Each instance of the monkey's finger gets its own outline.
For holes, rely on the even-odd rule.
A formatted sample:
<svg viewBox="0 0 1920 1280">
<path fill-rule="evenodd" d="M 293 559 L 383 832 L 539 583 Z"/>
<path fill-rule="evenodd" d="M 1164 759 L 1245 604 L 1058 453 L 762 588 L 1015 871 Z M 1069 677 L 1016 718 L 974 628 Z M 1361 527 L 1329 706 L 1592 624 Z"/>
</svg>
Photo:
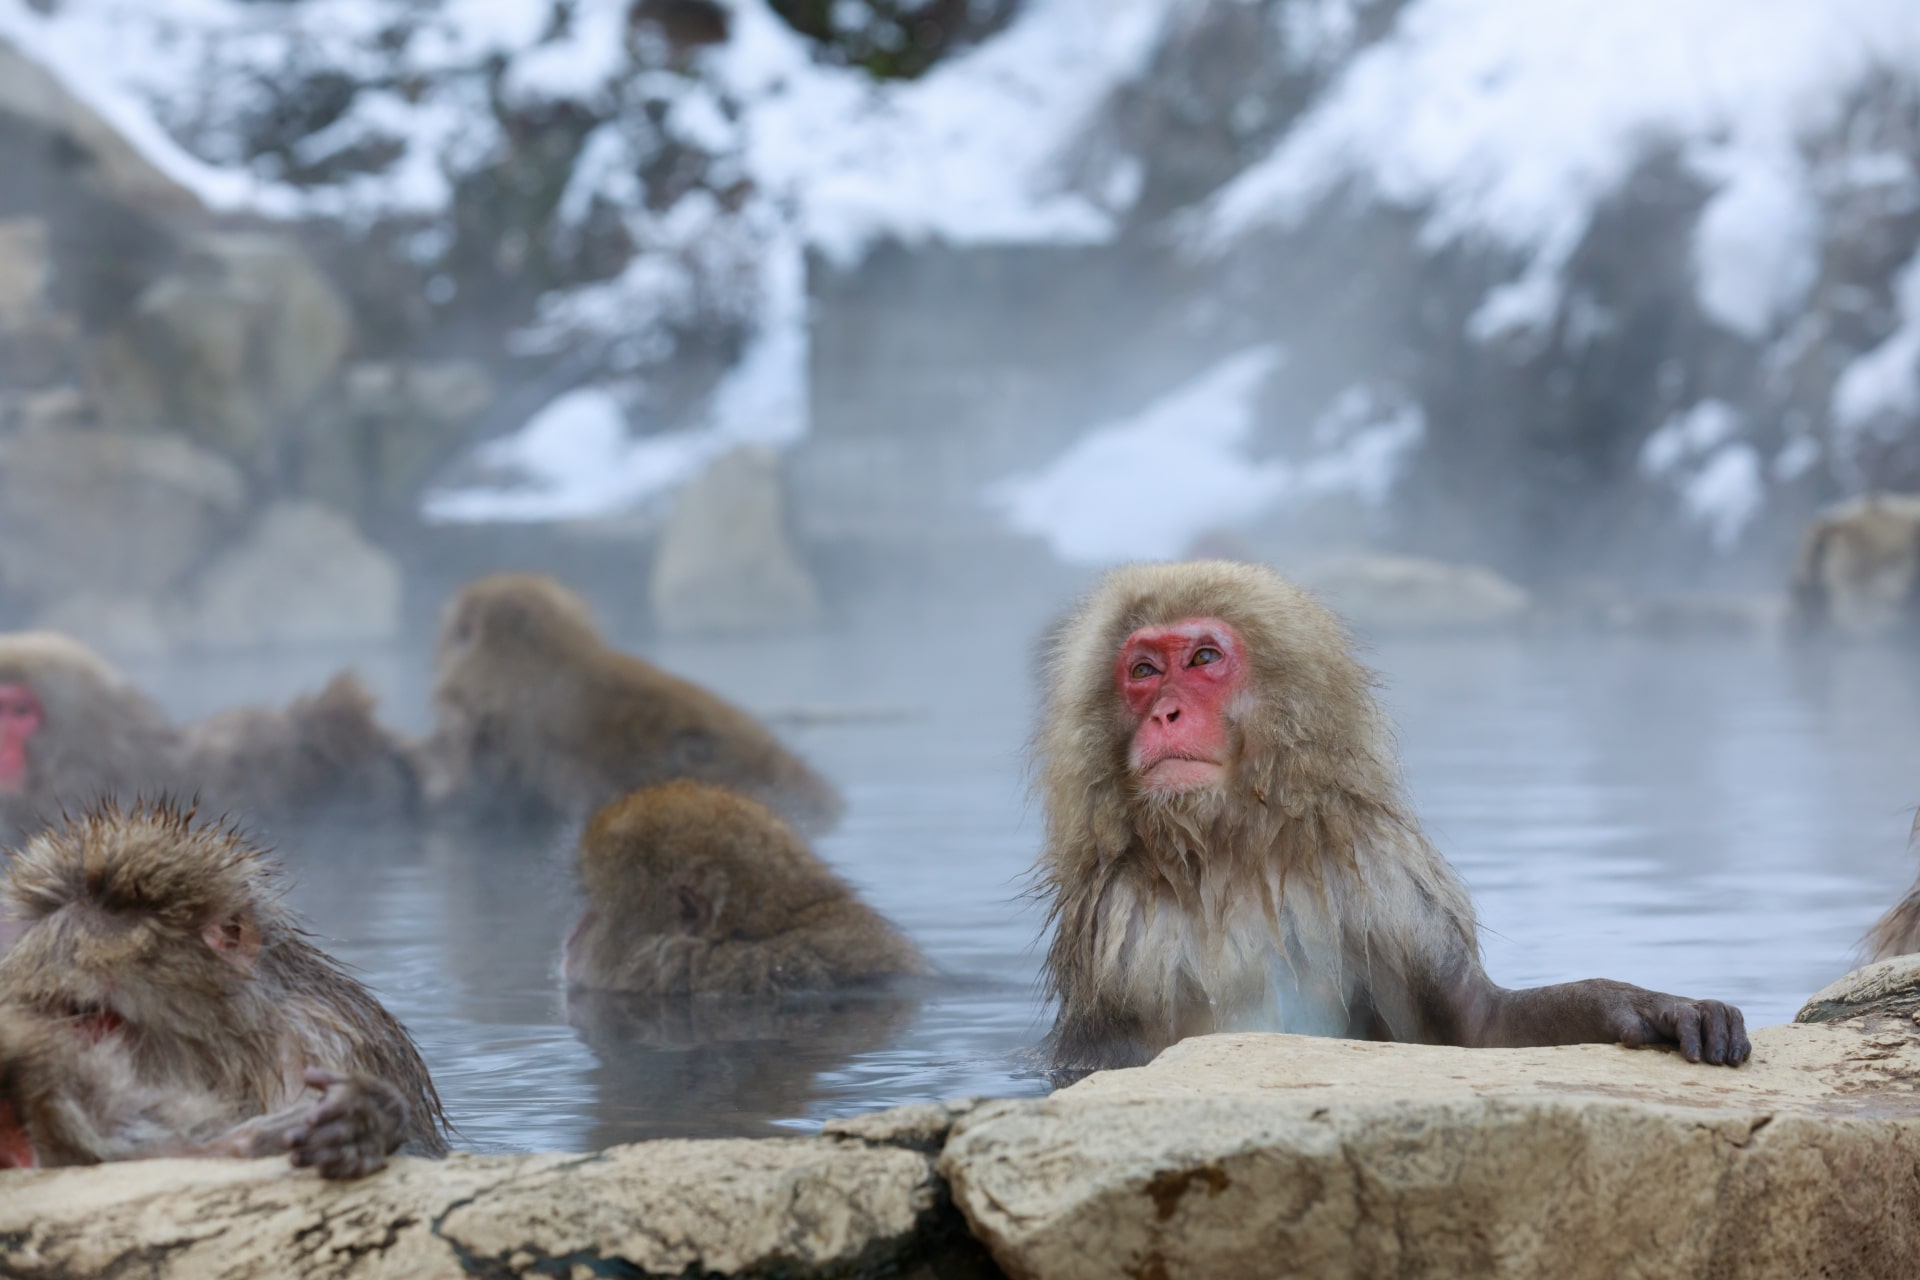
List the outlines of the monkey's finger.
<svg viewBox="0 0 1920 1280">
<path fill-rule="evenodd" d="M 1711 1065 L 1724 1065 L 1729 1062 L 1732 1046 L 1732 1031 L 1725 1007 L 1717 1002 L 1707 1002 L 1701 1006 L 1704 1037 L 1704 1060 Z"/>
<path fill-rule="evenodd" d="M 1744 1015 L 1740 1008 L 1729 1006 L 1732 1034 L 1732 1042 L 1729 1059 L 1729 1065 L 1738 1065 L 1747 1061 L 1751 1054 L 1751 1044 L 1744 1023 Z"/>
<path fill-rule="evenodd" d="M 318 1067 L 309 1067 L 303 1072 L 305 1083 L 311 1087 L 323 1090 L 347 1083 L 346 1077 L 327 1069 Z"/>
<path fill-rule="evenodd" d="M 1699 1063 L 1702 1057 L 1701 1013 L 1699 1007 L 1691 1003 L 1681 1003 L 1674 1008 L 1671 1015 L 1674 1023 L 1673 1036 L 1683 1057 L 1690 1063 Z"/>
</svg>

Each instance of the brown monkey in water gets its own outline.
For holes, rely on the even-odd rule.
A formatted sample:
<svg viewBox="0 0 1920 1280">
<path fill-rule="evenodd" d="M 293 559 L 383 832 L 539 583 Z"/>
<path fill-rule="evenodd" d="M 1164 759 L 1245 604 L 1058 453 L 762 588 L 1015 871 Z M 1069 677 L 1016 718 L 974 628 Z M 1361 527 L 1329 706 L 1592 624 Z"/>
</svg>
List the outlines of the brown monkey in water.
<svg viewBox="0 0 1920 1280">
<path fill-rule="evenodd" d="M 577 869 L 589 904 L 564 945 L 563 974 L 569 988 L 616 991 L 654 997 L 707 996 L 760 998 L 839 989 L 928 971 L 920 952 L 825 864 L 791 828 L 763 805 L 718 787 L 681 779 L 638 790 L 598 811 L 581 838 Z"/>
<path fill-rule="evenodd" d="M 111 799 L 129 800 L 166 791 L 194 791 L 207 805 L 261 817 L 294 819 L 349 810 L 391 815 L 412 811 L 418 792 L 407 749 L 375 719 L 372 696 L 352 674 L 339 675 L 318 695 L 296 700 L 289 708 L 242 707 L 180 727 L 115 669 L 79 642 L 54 632 L 0 634 L 0 834 L 20 838 L 68 813 Z"/>
<path fill-rule="evenodd" d="M 415 811 L 420 792 L 408 747 L 376 720 L 374 696 L 354 674 L 341 672 L 316 695 L 300 697 L 284 709 L 256 706 L 235 708 L 186 725 L 181 731 L 183 760 L 180 770 L 208 803 L 246 814 L 301 818 L 350 815 L 400 817 Z"/>
<path fill-rule="evenodd" d="M 1130 567 L 1111 573 L 1061 632 L 1052 658 L 1049 706 L 1036 747 L 1046 811 L 1046 847 L 1037 872 L 1054 931 L 1045 976 L 1060 1009 L 1048 1046 L 1058 1076 L 1142 1063 L 1180 1038 L 1215 1031 L 1259 1029 L 1482 1047 L 1580 1043 L 1675 1044 L 1689 1061 L 1736 1065 L 1750 1054 L 1739 1010 L 1599 979 L 1521 991 L 1498 988 L 1481 968 L 1474 913 L 1465 888 L 1422 832 L 1402 792 L 1389 726 L 1335 616 L 1266 568 L 1222 561 Z"/>
<path fill-rule="evenodd" d="M 436 661 L 435 732 L 423 755 L 428 798 L 544 818 L 582 819 L 635 787 L 682 777 L 724 785 L 767 804 L 804 831 L 822 831 L 837 821 L 842 803 L 833 788 L 747 714 L 700 687 L 604 644 L 582 599 L 547 576 L 517 573 L 487 576 L 463 588 L 446 612 Z"/>
<path fill-rule="evenodd" d="M 256 1156 L 283 1153 L 333 1179 L 377 1171 L 396 1148 L 434 1156 L 446 1152 L 445 1113 L 412 1038 L 366 989 L 314 945 L 282 901 L 276 874 L 261 852 L 228 829 L 196 822 L 192 813 L 156 803 L 125 810 L 106 805 L 60 828 L 41 831 L 18 851 L 6 876 L 5 900 L 26 928 L 0 963 L 0 1064 L 7 1114 L 0 1115 L 0 1165 L 64 1165 L 168 1155 Z"/>
<path fill-rule="evenodd" d="M 1901 900 L 1873 926 L 1863 943 L 1869 961 L 1879 961 L 1890 957 L 1920 952 L 1920 880 L 1916 880 Z M 1920 852 L 1920 813 L 1917 813 L 1909 838 L 1909 852 Z"/>
<path fill-rule="evenodd" d="M 165 713 L 112 667 L 79 642 L 51 631 L 0 634 L 0 837 L 20 837 L 61 815 L 111 796 L 131 796 L 177 784 L 177 734 Z"/>
</svg>

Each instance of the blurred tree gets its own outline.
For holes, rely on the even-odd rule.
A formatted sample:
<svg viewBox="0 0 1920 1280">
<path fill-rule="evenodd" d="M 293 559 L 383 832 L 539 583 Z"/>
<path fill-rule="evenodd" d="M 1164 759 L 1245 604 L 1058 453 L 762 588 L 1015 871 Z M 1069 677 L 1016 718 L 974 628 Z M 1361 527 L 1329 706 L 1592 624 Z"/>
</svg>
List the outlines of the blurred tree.
<svg viewBox="0 0 1920 1280">
<path fill-rule="evenodd" d="M 1019 10 L 1021 0 L 770 0 L 771 6 L 791 27 L 818 42 L 824 58 L 836 64 L 860 66 L 879 78 L 915 78 L 946 56 L 1001 30 Z"/>
</svg>

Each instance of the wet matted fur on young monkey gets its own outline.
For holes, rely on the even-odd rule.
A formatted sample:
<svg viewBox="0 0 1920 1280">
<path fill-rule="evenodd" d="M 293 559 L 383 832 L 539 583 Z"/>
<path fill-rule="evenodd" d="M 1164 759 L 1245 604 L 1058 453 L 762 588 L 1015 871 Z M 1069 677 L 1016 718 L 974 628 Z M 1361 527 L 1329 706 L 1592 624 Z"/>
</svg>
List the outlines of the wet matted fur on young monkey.
<svg viewBox="0 0 1920 1280">
<path fill-rule="evenodd" d="M 1739 1010 L 1599 979 L 1521 991 L 1498 988 L 1481 967 L 1474 912 L 1464 885 L 1424 835 L 1403 793 L 1390 728 L 1335 616 L 1262 566 L 1223 562 L 1136 566 L 1113 572 L 1057 634 L 1036 761 L 1046 810 L 1046 846 L 1036 874 L 1054 932 L 1044 972 L 1060 1011 L 1047 1045 L 1058 1077 L 1144 1062 L 1176 1040 L 1213 1031 L 1264 1030 L 1474 1046 L 1519 1046 L 1592 1042 L 1675 1045 L 1689 1060 L 1736 1065 L 1750 1054 Z"/>
<path fill-rule="evenodd" d="M 284 903 L 276 873 L 261 851 L 225 827 L 198 822 L 191 812 L 158 803 L 125 810 L 107 806 L 31 838 L 12 858 L 0 900 L 25 926 L 0 969 L 0 1167 L 69 1165 L 161 1156 L 289 1156 L 331 1178 L 373 1173 L 397 1148 L 434 1156 L 446 1151 L 445 1119 L 437 1093 L 411 1037 L 370 992 L 316 946 Z"/>
</svg>

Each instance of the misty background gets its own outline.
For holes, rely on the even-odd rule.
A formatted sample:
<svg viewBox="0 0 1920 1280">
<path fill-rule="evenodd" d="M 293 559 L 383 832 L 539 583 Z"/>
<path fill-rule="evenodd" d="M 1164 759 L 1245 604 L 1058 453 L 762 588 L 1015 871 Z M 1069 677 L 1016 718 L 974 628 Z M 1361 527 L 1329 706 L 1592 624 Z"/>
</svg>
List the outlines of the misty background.
<svg viewBox="0 0 1920 1280">
<path fill-rule="evenodd" d="M 500 567 L 549 571 L 589 596 L 614 640 L 761 713 L 847 792 L 849 816 L 819 849 L 930 951 L 948 980 L 917 998 L 778 1025 L 661 1028 L 614 1042 L 569 1024 L 552 965 L 572 907 L 563 847 L 497 850 L 377 831 L 272 832 L 300 883 L 295 900 L 417 1033 L 470 1143 L 571 1148 L 662 1132 L 756 1131 L 907 1100 L 1043 1088 L 1022 1053 L 1048 1022 L 1032 984 L 1041 919 L 1020 893 L 1039 838 L 1024 771 L 1045 628 L 1104 565 L 1201 553 L 1260 559 L 1300 578 L 1347 613 L 1383 681 L 1419 810 L 1477 895 L 1492 976 L 1510 986 L 1601 975 L 1743 1003 L 1754 1022 L 1779 1022 L 1849 965 L 1855 940 L 1910 880 L 1904 837 L 1920 792 L 1920 681 L 1909 645 L 1802 646 L 1782 635 L 1795 549 L 1821 509 L 1867 493 L 1920 491 L 1920 7 L 1907 0 L 357 0 L 0 0 L 0 627 L 64 629 L 102 650 L 179 716 L 295 696 L 351 662 L 380 690 L 385 719 L 424 730 L 431 627 L 461 582 Z"/>
</svg>

